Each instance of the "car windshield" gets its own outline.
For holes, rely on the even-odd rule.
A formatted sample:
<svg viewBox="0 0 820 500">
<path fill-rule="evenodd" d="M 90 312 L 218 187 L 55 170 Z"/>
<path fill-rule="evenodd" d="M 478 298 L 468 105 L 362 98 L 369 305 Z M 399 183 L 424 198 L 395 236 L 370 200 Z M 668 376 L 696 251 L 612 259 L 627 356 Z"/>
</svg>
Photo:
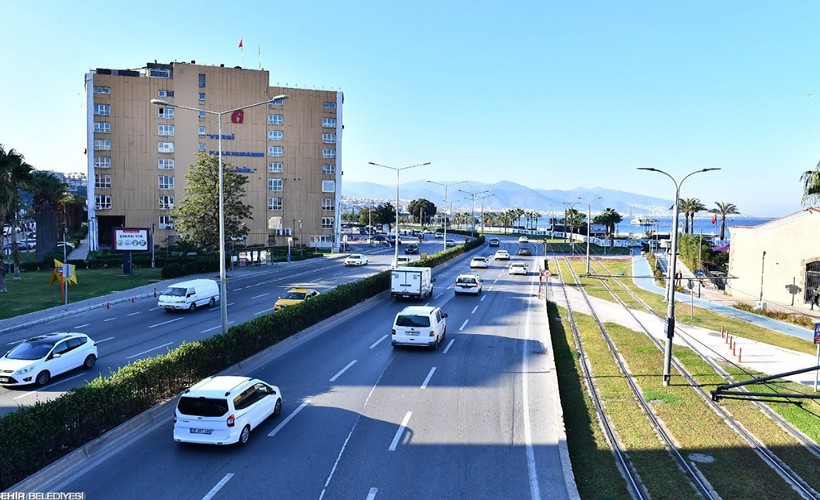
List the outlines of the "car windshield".
<svg viewBox="0 0 820 500">
<path fill-rule="evenodd" d="M 306 294 L 305 292 L 289 292 L 285 294 L 283 298 L 286 299 L 298 300 L 302 300 L 305 298 Z"/>
<path fill-rule="evenodd" d="M 187 289 L 185 288 L 174 287 L 170 287 L 163 292 L 162 295 L 173 296 L 179 296 L 184 297 L 187 293 Z"/>
<path fill-rule="evenodd" d="M 396 326 L 407 327 L 430 327 L 430 319 L 428 316 L 416 315 L 399 315 L 396 321 Z"/>
<path fill-rule="evenodd" d="M 226 399 L 219 399 L 200 397 L 190 397 L 182 396 L 179 401 L 177 408 L 181 414 L 204 417 L 218 417 L 224 415 L 228 410 L 228 404 Z"/>
<path fill-rule="evenodd" d="M 52 340 L 34 340 L 21 343 L 9 352 L 7 356 L 8 359 L 23 360 L 34 360 L 41 359 L 48 355 L 48 354 L 53 347 L 55 342 Z"/>
</svg>

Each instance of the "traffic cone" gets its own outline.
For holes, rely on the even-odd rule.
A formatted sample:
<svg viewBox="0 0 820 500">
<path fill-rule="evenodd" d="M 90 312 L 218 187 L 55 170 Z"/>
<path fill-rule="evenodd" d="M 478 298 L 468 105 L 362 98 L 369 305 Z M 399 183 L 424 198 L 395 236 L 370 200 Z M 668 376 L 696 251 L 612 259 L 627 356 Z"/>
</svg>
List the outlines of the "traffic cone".
<svg viewBox="0 0 820 500">
<path fill-rule="evenodd" d="M 135 301 L 135 297 L 133 293 L 132 292 L 131 302 L 134 303 Z"/>
<path fill-rule="evenodd" d="M 107 298 L 106 302 L 105 307 L 106 305 L 106 309 L 110 309 L 110 302 Z"/>
</svg>

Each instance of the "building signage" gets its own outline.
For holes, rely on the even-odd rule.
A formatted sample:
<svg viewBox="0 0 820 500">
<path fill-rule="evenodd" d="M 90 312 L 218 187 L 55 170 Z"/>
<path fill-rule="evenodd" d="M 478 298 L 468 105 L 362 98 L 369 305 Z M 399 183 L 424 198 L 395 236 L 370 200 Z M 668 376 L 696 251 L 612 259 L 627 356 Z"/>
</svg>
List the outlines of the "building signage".
<svg viewBox="0 0 820 500">
<path fill-rule="evenodd" d="M 234 140 L 235 138 L 235 134 L 222 134 L 221 138 L 225 140 Z M 210 139 L 218 139 L 220 138 L 219 134 L 205 134 L 205 138 L 206 137 Z"/>
<path fill-rule="evenodd" d="M 115 251 L 145 251 L 149 250 L 149 230 L 140 228 L 115 228 L 113 242 Z"/>
<path fill-rule="evenodd" d="M 231 123 L 233 123 L 240 124 L 244 122 L 244 110 L 235 110 L 231 115 Z"/>
<path fill-rule="evenodd" d="M 263 157 L 266 155 L 262 152 L 258 152 L 236 151 L 223 151 L 222 154 L 224 156 L 231 156 L 254 157 Z M 216 150 L 210 150 L 209 153 L 211 155 L 217 155 L 220 153 Z"/>
</svg>

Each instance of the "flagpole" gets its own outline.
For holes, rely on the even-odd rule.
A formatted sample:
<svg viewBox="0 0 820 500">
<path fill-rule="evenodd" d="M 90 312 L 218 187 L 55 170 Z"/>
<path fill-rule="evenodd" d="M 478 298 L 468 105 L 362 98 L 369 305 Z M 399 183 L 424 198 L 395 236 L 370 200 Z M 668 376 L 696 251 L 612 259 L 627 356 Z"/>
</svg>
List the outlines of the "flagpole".
<svg viewBox="0 0 820 500">
<path fill-rule="evenodd" d="M 258 69 L 262 70 L 261 59 L 261 42 L 258 42 Z"/>
</svg>

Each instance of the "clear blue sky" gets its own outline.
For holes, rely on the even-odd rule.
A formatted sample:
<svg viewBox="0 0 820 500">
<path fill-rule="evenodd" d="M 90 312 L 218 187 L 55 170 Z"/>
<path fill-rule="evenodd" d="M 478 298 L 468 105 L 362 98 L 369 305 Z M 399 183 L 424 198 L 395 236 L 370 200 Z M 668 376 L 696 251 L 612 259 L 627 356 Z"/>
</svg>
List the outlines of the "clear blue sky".
<svg viewBox="0 0 820 500">
<path fill-rule="evenodd" d="M 244 39 L 244 66 L 257 69 L 260 46 L 262 66 L 271 72 L 271 84 L 341 90 L 345 93 L 343 179 L 394 184 L 395 173 L 368 165 L 368 161 L 400 166 L 430 161 L 433 165 L 405 171 L 401 180 L 516 182 L 545 190 L 602 187 L 673 199 L 675 185 L 661 174 L 636 171 L 637 167 L 659 167 L 679 179 L 692 170 L 720 166 L 721 171 L 695 175 L 683 184 L 681 197 L 697 197 L 711 208 L 715 201 L 735 203 L 744 215 L 778 216 L 800 209 L 800 173 L 812 169 L 820 158 L 820 2 L 707 1 L 669 2 L 648 1 L 417 1 L 413 2 L 353 1 L 202 1 L 78 2 L 5 1 L 3 7 L 0 143 L 18 150 L 38 169 L 85 172 L 85 109 L 83 76 L 91 67 L 139 68 L 149 61 L 196 61 L 201 64 L 240 65 L 239 39 Z"/>
</svg>

